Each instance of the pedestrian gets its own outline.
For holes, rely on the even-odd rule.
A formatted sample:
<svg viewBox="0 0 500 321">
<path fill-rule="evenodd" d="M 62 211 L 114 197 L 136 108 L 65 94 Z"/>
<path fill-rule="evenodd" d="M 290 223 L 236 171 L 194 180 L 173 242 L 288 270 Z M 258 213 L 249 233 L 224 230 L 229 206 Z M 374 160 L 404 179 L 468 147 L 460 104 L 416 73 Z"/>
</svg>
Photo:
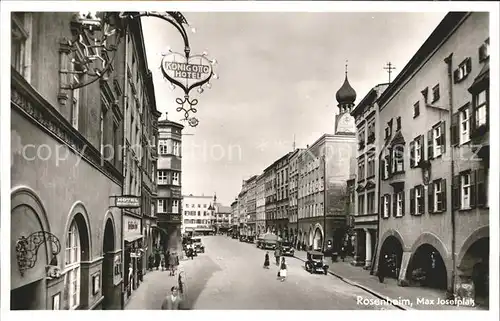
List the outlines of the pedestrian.
<svg viewBox="0 0 500 321">
<path fill-rule="evenodd" d="M 184 293 L 184 284 L 182 278 L 182 273 L 180 270 L 178 277 L 178 285 L 179 293 L 182 297 Z"/>
<path fill-rule="evenodd" d="M 269 269 L 270 263 L 269 257 L 269 253 L 270 252 L 266 251 L 264 265 L 263 267 L 266 269 Z"/>
<path fill-rule="evenodd" d="M 175 275 L 175 265 L 176 261 L 174 256 L 172 253 L 169 257 L 170 274 L 168 275 L 173 276 Z"/>
<path fill-rule="evenodd" d="M 284 282 L 287 276 L 287 266 L 285 260 L 285 259 L 283 256 L 281 263 L 279 274 L 280 280 L 281 278 L 281 282 Z"/>
<path fill-rule="evenodd" d="M 384 280 L 387 273 L 388 267 L 388 255 L 385 255 L 381 262 L 379 266 L 378 274 L 378 278 L 380 283 L 384 283 Z"/>
<path fill-rule="evenodd" d="M 164 271 L 166 268 L 165 256 L 163 255 L 162 254 L 161 261 L 161 271 Z"/>
<path fill-rule="evenodd" d="M 154 255 L 151 253 L 148 259 L 148 270 L 152 271 L 154 266 L 154 260 L 155 262 Z"/>
<path fill-rule="evenodd" d="M 279 266 L 280 252 L 280 250 L 278 246 L 277 246 L 274 253 L 275 258 L 276 262 L 276 265 Z"/>
<path fill-rule="evenodd" d="M 169 270 L 170 270 L 170 263 L 169 265 L 170 259 L 170 253 L 168 249 L 165 253 L 165 259 L 166 269 Z"/>
<path fill-rule="evenodd" d="M 179 310 L 181 307 L 182 302 L 182 298 L 179 295 L 178 287 L 174 286 L 171 289 L 171 294 L 166 297 L 163 302 L 161 306 L 162 311 L 163 310 Z"/>
<path fill-rule="evenodd" d="M 161 260 L 161 255 L 159 251 L 160 250 L 156 251 L 155 256 L 155 264 L 156 270 L 159 270 L 159 268 Z"/>
<path fill-rule="evenodd" d="M 346 250 L 345 246 L 342 246 L 341 248 L 340 255 L 343 262 L 345 261 L 346 254 Z"/>
</svg>

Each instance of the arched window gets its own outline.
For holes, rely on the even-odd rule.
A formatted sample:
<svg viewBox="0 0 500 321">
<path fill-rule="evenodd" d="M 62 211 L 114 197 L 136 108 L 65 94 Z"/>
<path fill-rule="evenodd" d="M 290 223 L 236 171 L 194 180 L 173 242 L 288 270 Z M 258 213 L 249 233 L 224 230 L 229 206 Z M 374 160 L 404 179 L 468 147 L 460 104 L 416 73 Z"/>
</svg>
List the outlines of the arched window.
<svg viewBox="0 0 500 321">
<path fill-rule="evenodd" d="M 75 220 L 73 221 L 67 233 L 66 242 L 66 251 L 65 256 L 66 260 L 65 264 L 65 268 L 67 271 L 66 277 L 67 277 L 68 294 L 68 298 L 69 310 L 74 309 L 78 307 L 80 303 L 80 273 L 81 251 L 80 237 L 78 227 Z"/>
</svg>

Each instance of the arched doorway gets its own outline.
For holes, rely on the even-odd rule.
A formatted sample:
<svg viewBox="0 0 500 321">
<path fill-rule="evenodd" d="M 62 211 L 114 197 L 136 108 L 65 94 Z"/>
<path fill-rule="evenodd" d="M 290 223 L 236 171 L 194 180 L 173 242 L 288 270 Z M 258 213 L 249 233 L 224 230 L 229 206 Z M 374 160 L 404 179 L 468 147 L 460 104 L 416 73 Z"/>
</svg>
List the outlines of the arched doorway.
<svg viewBox="0 0 500 321">
<path fill-rule="evenodd" d="M 475 302 L 487 306 L 489 305 L 489 255 L 490 251 L 489 244 L 489 237 L 484 237 L 475 241 L 466 251 L 460 263 L 460 268 L 465 274 L 470 275 L 474 286 L 474 290 Z"/>
<path fill-rule="evenodd" d="M 114 261 L 115 239 L 115 233 L 113 223 L 111 219 L 112 218 L 108 218 L 105 225 L 103 241 L 103 249 L 104 257 L 102 269 L 102 291 L 104 299 L 103 300 L 103 310 L 111 309 L 114 305 L 113 299 L 114 281 L 113 283 L 114 277 L 113 269 Z"/>
<path fill-rule="evenodd" d="M 388 277 L 397 279 L 399 274 L 401 263 L 403 251 L 403 247 L 400 241 L 394 236 L 390 234 L 384 241 L 381 248 L 380 253 L 379 263 L 378 270 L 381 271 L 384 269 L 380 268 L 389 260 L 389 267 L 385 276 Z"/>
<path fill-rule="evenodd" d="M 437 249 L 430 244 L 424 243 L 418 247 L 412 256 L 408 272 L 408 278 L 414 282 L 423 286 L 445 290 L 447 289 L 447 270 L 443 258 Z"/>
<path fill-rule="evenodd" d="M 316 250 L 322 250 L 323 242 L 323 235 L 321 229 L 318 227 L 317 226 L 314 232 L 313 243 L 313 249 Z"/>
</svg>

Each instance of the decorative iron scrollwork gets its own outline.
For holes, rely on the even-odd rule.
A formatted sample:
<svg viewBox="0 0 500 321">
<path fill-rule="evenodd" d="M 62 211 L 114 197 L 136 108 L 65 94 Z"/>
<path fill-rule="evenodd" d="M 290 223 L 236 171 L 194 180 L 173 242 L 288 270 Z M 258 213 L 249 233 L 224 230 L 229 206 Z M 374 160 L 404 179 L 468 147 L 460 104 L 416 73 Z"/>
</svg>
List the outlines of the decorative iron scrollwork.
<svg viewBox="0 0 500 321">
<path fill-rule="evenodd" d="M 198 100 L 196 98 L 192 99 L 187 95 L 186 94 L 182 100 L 182 98 L 178 98 L 176 99 L 176 103 L 180 105 L 180 106 L 176 108 L 176 111 L 179 112 L 183 111 L 184 113 L 184 119 L 181 120 L 183 121 L 187 121 L 191 127 L 196 127 L 199 123 L 198 119 L 194 117 L 190 117 L 190 112 L 195 113 L 197 112 L 197 109 L 192 107 L 197 105 L 198 104 Z M 185 107 L 187 104 L 187 108 Z"/>
<path fill-rule="evenodd" d="M 32 268 L 36 265 L 38 251 L 41 245 L 47 243 L 51 244 L 52 253 L 52 257 L 50 265 L 57 265 L 57 260 L 56 255 L 60 253 L 61 249 L 61 245 L 59 239 L 54 235 L 48 232 L 44 231 L 39 231 L 33 233 L 27 237 L 21 235 L 16 243 L 16 249 L 17 261 L 19 269 L 21 276 L 23 276 L 25 271 Z"/>
</svg>

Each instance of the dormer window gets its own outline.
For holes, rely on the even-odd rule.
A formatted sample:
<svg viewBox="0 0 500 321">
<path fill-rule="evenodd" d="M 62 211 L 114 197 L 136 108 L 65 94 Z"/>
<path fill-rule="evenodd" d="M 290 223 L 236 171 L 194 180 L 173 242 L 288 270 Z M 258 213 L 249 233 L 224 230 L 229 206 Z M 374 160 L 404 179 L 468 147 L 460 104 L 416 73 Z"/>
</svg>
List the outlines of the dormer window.
<svg viewBox="0 0 500 321">
<path fill-rule="evenodd" d="M 414 118 L 418 117 L 420 113 L 419 102 L 416 102 L 413 106 L 413 118 Z"/>
</svg>

